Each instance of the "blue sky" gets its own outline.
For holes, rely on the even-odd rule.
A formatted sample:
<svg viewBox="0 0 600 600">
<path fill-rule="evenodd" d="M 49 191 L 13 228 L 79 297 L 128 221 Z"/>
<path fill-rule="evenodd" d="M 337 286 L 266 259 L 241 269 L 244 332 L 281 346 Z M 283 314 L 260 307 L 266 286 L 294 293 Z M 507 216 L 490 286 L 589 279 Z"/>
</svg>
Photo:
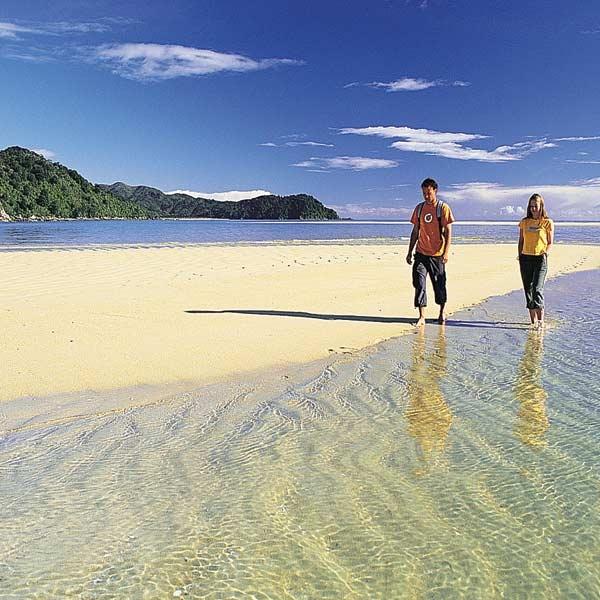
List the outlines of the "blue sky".
<svg viewBox="0 0 600 600">
<path fill-rule="evenodd" d="M 600 6 L 597 1 L 373 0 L 324 1 L 128 0 L 117 2 L 107 0 L 3 1 L 0 7 L 0 71 L 3 91 L 0 101 L 0 147 L 19 145 L 36 150 L 102 184 L 116 181 L 208 194 L 238 191 L 267 191 L 278 194 L 309 193 L 347 217 L 405 219 L 420 196 L 421 179 L 432 176 L 440 183 L 440 196 L 452 204 L 456 218 L 516 218 L 534 190 L 543 193 L 552 216 L 562 219 L 600 219 Z"/>
</svg>

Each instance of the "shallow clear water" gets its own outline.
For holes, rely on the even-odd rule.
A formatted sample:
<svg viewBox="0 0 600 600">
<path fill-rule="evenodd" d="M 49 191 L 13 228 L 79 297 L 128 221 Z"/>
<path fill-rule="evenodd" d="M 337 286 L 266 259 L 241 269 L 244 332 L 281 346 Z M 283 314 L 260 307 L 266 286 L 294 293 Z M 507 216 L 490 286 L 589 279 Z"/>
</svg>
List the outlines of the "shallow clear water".
<svg viewBox="0 0 600 600">
<path fill-rule="evenodd" d="M 345 240 L 357 239 L 388 240 L 409 239 L 412 227 L 408 222 L 367 222 L 353 221 L 323 222 L 281 221 L 169 220 L 146 221 L 142 220 L 108 220 L 104 221 L 77 221 L 0 223 L 0 249 L 17 249 L 62 246 L 80 246 L 101 244 L 126 245 L 213 243 L 260 242 L 284 241 Z M 518 237 L 517 225 L 513 223 L 480 224 L 458 223 L 454 225 L 453 240 L 458 243 L 481 242 L 514 242 Z M 556 229 L 556 240 L 560 243 L 600 243 L 600 223 L 575 226 L 558 223 Z"/>
<path fill-rule="evenodd" d="M 177 596 L 199 598 L 591 598 L 600 596 L 600 396 L 598 390 L 600 315 L 600 273 L 596 271 L 560 277 L 546 285 L 551 321 L 544 335 L 525 328 L 522 292 L 491 300 L 454 316 L 446 327 L 428 324 L 423 333 L 413 333 L 359 353 L 332 356 L 330 360 L 275 374 L 263 381 L 213 386 L 150 405 L 52 421 L 24 422 L 0 433 L 0 596 L 10 598 L 161 598 Z"/>
</svg>

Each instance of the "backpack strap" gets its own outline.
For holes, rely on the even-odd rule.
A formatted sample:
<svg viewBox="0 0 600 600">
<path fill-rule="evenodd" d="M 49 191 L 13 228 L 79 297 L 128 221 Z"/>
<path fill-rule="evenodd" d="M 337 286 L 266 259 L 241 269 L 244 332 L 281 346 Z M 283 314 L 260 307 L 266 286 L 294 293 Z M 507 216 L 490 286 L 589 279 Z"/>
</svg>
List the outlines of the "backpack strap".
<svg viewBox="0 0 600 600">
<path fill-rule="evenodd" d="M 424 208 L 425 202 L 422 202 L 417 205 L 417 223 L 420 228 L 420 221 L 423 208 Z"/>
<path fill-rule="evenodd" d="M 437 205 L 436 210 L 436 214 L 438 221 L 439 228 L 440 234 L 440 238 L 444 239 L 444 234 L 443 236 L 444 229 L 442 225 L 442 218 L 444 203 L 440 200 L 439 199 Z"/>
<path fill-rule="evenodd" d="M 444 203 L 440 200 L 438 200 L 436 211 L 437 218 L 441 225 L 442 211 Z"/>
</svg>

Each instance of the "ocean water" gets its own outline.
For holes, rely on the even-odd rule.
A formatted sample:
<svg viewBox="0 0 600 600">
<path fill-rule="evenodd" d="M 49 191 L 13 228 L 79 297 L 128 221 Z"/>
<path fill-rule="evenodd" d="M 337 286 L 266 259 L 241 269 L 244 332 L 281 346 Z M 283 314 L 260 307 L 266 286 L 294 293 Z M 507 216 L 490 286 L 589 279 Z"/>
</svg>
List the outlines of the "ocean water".
<svg viewBox="0 0 600 600">
<path fill-rule="evenodd" d="M 4 250 L 64 246 L 111 245 L 132 245 L 221 243 L 291 241 L 308 242 L 317 240 L 333 242 L 353 239 L 396 242 L 400 239 L 409 240 L 412 227 L 408 222 L 364 221 L 313 222 L 301 221 L 239 221 L 217 220 L 158 220 L 152 221 L 130 220 L 113 220 L 109 221 L 77 221 L 0 223 L 0 251 Z M 480 242 L 514 242 L 518 237 L 517 223 L 477 223 L 459 222 L 453 226 L 454 241 L 459 243 Z M 600 223 L 574 224 L 558 223 L 556 227 L 556 242 L 561 243 L 600 243 Z"/>
<path fill-rule="evenodd" d="M 355 598 L 600 598 L 600 395 L 597 384 L 600 367 L 600 271 L 561 276 L 548 283 L 549 327 L 543 334 L 527 329 L 522 291 L 493 299 L 455 315 L 445 327 L 433 325 L 360 352 L 332 355 L 328 360 L 271 374 L 266 378 L 206 387 L 145 406 L 70 415 L 60 419 L 12 420 L 10 428 L 0 427 L 0 596 L 4 598 Z"/>
</svg>

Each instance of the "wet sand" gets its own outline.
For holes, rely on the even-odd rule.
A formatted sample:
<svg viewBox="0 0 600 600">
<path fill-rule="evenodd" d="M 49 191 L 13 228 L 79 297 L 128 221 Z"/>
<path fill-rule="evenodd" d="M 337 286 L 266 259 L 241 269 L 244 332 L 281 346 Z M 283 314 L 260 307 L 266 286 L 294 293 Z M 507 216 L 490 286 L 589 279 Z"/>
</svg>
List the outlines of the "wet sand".
<svg viewBox="0 0 600 600">
<path fill-rule="evenodd" d="M 191 385 L 206 384 L 274 368 L 289 368 L 336 353 L 351 352 L 409 331 L 415 318 L 410 268 L 405 262 L 406 245 L 351 244 L 258 245 L 60 249 L 0 253 L 2 326 L 0 356 L 3 371 L 0 401 L 90 390 L 100 391 L 144 385 Z M 521 287 L 515 245 L 455 245 L 448 266 L 450 312 Z M 600 246 L 556 245 L 550 258 L 550 276 L 600 267 Z M 433 318 L 437 311 L 431 299 L 429 316 Z M 525 308 L 514 319 L 526 321 Z"/>
</svg>

